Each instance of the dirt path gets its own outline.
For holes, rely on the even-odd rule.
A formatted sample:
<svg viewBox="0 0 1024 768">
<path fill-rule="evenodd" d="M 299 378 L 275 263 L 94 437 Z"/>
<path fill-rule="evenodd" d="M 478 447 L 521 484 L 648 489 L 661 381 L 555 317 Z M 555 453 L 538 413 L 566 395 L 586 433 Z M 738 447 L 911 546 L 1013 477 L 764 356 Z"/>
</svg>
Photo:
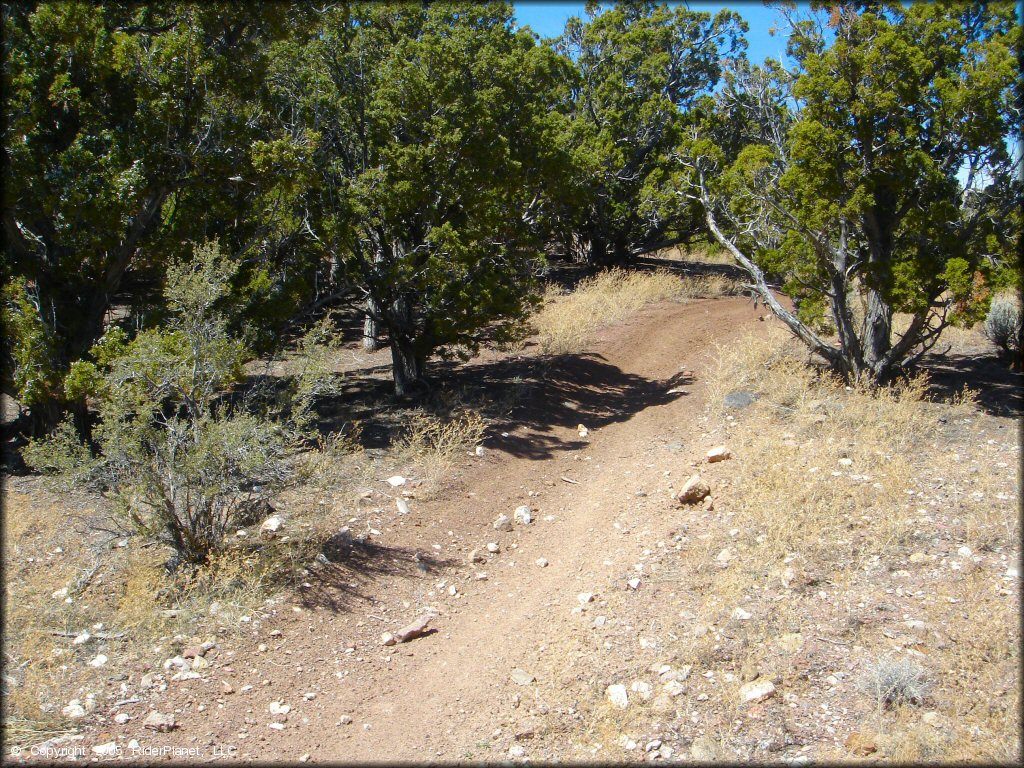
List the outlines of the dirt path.
<svg viewBox="0 0 1024 768">
<path fill-rule="evenodd" d="M 694 437 L 690 426 L 703 405 L 703 375 L 716 343 L 727 343 L 759 322 L 747 300 L 722 299 L 648 307 L 624 324 L 603 330 L 591 353 L 558 365 L 513 415 L 504 435 L 488 440 L 485 456 L 473 459 L 456 487 L 427 501 L 412 500 L 409 516 L 396 515 L 393 500 L 382 503 L 387 521 L 379 533 L 349 552 L 361 563 L 311 578 L 310 587 L 253 622 L 252 636 L 226 640 L 208 656 L 211 664 L 200 679 L 168 683 L 165 691 L 151 691 L 145 701 L 118 709 L 135 717 L 123 726 L 109 722 L 86 738 L 88 744 L 137 739 L 143 745 L 193 747 L 206 759 L 219 754 L 262 760 L 295 760 L 307 753 L 313 761 L 497 759 L 503 754 L 473 752 L 477 744 L 529 737 L 553 716 L 559 690 L 581 655 L 578 593 L 627 589 L 638 553 L 615 522 L 626 508 L 642 524 L 659 525 L 673 505 L 671 493 L 689 474 L 677 451 Z M 426 607 L 437 608 L 431 634 L 405 644 L 383 648 L 378 638 L 419 616 Z M 534 522 L 507 533 L 493 530 L 493 520 L 523 504 L 532 506 Z M 142 729 L 142 718 L 151 710 L 174 712 L 180 727 L 168 735 Z M 291 707 L 286 716 L 274 717 L 267 709 L 275 700 Z M 486 562 L 470 564 L 467 555 L 472 549 L 484 550 Z M 521 685 L 511 678 L 518 668 L 536 679 Z M 500 554 L 486 554 L 487 542 L 498 542 Z M 581 438 L 576 424 L 585 424 L 590 434 Z M 396 495 L 383 481 L 378 492 Z"/>
</svg>

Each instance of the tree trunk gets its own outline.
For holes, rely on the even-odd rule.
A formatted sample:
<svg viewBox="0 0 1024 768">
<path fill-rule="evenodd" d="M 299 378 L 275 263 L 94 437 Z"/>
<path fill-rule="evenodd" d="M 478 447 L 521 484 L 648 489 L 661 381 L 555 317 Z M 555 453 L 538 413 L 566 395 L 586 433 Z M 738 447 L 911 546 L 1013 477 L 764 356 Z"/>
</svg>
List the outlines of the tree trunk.
<svg viewBox="0 0 1024 768">
<path fill-rule="evenodd" d="M 882 383 L 889 378 L 892 372 L 889 352 L 891 348 L 892 309 L 877 290 L 869 289 L 862 341 L 864 368 L 877 383 Z"/>
<path fill-rule="evenodd" d="M 397 338 L 393 338 L 390 343 L 392 358 L 393 373 L 395 394 L 399 397 L 408 397 L 417 393 L 422 388 L 422 375 L 420 362 L 411 344 Z"/>
<path fill-rule="evenodd" d="M 366 301 L 367 310 L 364 318 L 362 346 L 364 351 L 372 353 L 378 351 L 382 346 L 380 342 L 380 325 L 377 319 L 380 314 L 380 307 L 377 301 L 369 296 Z"/>
</svg>

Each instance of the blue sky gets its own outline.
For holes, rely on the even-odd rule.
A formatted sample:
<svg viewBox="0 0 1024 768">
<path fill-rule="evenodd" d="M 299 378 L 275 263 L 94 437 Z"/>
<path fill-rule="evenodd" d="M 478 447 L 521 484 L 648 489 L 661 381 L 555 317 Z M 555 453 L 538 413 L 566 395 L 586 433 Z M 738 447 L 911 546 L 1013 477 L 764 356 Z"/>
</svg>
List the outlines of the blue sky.
<svg viewBox="0 0 1024 768">
<path fill-rule="evenodd" d="M 750 2 L 716 3 L 690 1 L 689 6 L 692 10 L 716 13 L 723 8 L 729 8 L 739 13 L 749 25 L 747 36 L 749 47 L 747 53 L 749 60 L 754 63 L 761 63 L 766 56 L 781 58 L 785 50 L 786 41 L 783 35 L 770 36 L 768 31 L 771 26 L 779 21 L 777 13 L 760 3 Z M 575 15 L 585 19 L 585 2 L 548 2 L 544 0 L 515 0 L 514 5 L 518 22 L 522 26 L 529 26 L 542 37 L 552 37 L 560 35 L 568 18 Z M 679 2 L 669 2 L 669 5 L 677 5 Z"/>
</svg>

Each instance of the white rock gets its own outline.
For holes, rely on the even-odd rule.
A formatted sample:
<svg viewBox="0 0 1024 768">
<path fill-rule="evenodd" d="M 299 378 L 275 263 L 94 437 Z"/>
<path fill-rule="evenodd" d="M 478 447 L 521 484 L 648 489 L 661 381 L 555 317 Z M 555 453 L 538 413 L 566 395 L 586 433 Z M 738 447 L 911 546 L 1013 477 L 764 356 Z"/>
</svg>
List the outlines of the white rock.
<svg viewBox="0 0 1024 768">
<path fill-rule="evenodd" d="M 189 663 L 183 656 L 175 656 L 164 661 L 163 668 L 166 670 L 173 668 L 184 669 L 189 669 Z"/>
<path fill-rule="evenodd" d="M 720 551 L 716 557 L 716 561 L 722 564 L 728 564 L 734 557 L 733 549 L 725 548 Z"/>
<path fill-rule="evenodd" d="M 276 533 L 282 526 L 284 521 L 279 515 L 274 515 L 264 520 L 259 530 L 264 533 Z"/>
<path fill-rule="evenodd" d="M 493 528 L 498 531 L 509 532 L 512 530 L 512 521 L 506 514 L 499 514 L 493 524 Z"/>
<path fill-rule="evenodd" d="M 514 510 L 514 520 L 519 523 L 524 525 L 528 525 L 532 523 L 532 516 L 530 507 L 526 505 L 521 505 Z"/>
<path fill-rule="evenodd" d="M 87 663 L 90 667 L 98 668 L 103 666 L 108 662 L 108 657 L 103 654 L 99 654 Z"/>
<path fill-rule="evenodd" d="M 87 642 L 92 637 L 88 631 L 84 631 L 77 635 L 72 642 L 73 645 L 81 645 Z"/>
<path fill-rule="evenodd" d="M 521 745 L 515 744 L 510 746 L 508 752 L 509 757 L 521 757 L 525 755 L 525 749 Z"/>
<path fill-rule="evenodd" d="M 343 725 L 347 725 L 353 723 L 353 718 L 348 715 L 342 715 L 339 719 L 339 724 Z"/>
<path fill-rule="evenodd" d="M 731 458 L 731 450 L 725 446 L 717 446 L 708 451 L 706 455 L 707 461 L 710 463 L 720 462 Z"/>
<path fill-rule="evenodd" d="M 970 547 L 965 545 L 958 548 L 957 553 L 961 556 L 966 558 L 970 557 L 973 553 Z"/>
<path fill-rule="evenodd" d="M 314 700 L 316 697 L 316 693 L 314 692 L 306 692 L 303 697 L 305 700 L 310 701 Z"/>
<path fill-rule="evenodd" d="M 511 674 L 511 679 L 518 685 L 527 685 L 534 682 L 535 678 L 533 675 L 519 668 L 515 668 Z"/>
<path fill-rule="evenodd" d="M 79 719 L 86 716 L 86 710 L 80 703 L 78 699 L 70 701 L 69 704 L 62 709 L 62 714 L 69 719 Z"/>
<path fill-rule="evenodd" d="M 128 723 L 132 719 L 130 715 L 126 713 L 118 713 L 114 718 L 115 723 L 122 725 Z"/>
<path fill-rule="evenodd" d="M 633 578 L 628 581 L 627 584 L 629 588 L 635 590 L 639 588 L 641 581 L 639 578 Z"/>
<path fill-rule="evenodd" d="M 269 728 L 276 730 L 284 730 L 286 726 L 284 723 L 278 722 L 273 722 L 268 725 Z"/>
<path fill-rule="evenodd" d="M 92 752 L 97 755 L 103 757 L 112 757 L 118 754 L 119 750 L 117 743 L 112 741 L 104 744 L 96 745 L 92 747 Z"/>
<path fill-rule="evenodd" d="M 621 684 L 614 684 L 608 686 L 606 690 L 606 695 L 612 706 L 618 709 L 623 709 L 627 708 L 629 703 L 627 691 L 625 686 Z"/>
<path fill-rule="evenodd" d="M 549 564 L 547 559 L 542 557 L 536 560 L 536 565 L 537 565 L 542 568 L 546 567 Z"/>
<path fill-rule="evenodd" d="M 274 715 L 286 715 L 292 708 L 288 705 L 279 701 L 272 701 L 268 708 L 269 712 Z"/>
<path fill-rule="evenodd" d="M 732 618 L 735 620 L 748 620 L 752 618 L 752 614 L 741 607 L 737 607 L 732 614 Z"/>
<path fill-rule="evenodd" d="M 485 455 L 486 449 L 482 446 L 476 446 L 475 451 L 475 455 L 479 457 L 481 457 Z"/>
<path fill-rule="evenodd" d="M 127 745 L 130 750 L 139 750 L 141 745 L 137 739 L 131 739 Z"/>
<path fill-rule="evenodd" d="M 838 463 L 842 466 L 847 467 L 852 466 L 853 460 L 847 457 L 843 457 L 838 460 Z"/>
<path fill-rule="evenodd" d="M 201 675 L 197 672 L 190 670 L 182 670 L 171 677 L 171 681 L 179 682 L 196 679 L 200 679 Z"/>
<path fill-rule="evenodd" d="M 740 688 L 739 693 L 740 699 L 742 703 L 760 701 L 774 695 L 776 691 L 774 684 L 769 680 L 760 680 L 760 679 L 745 684 Z"/>
<path fill-rule="evenodd" d="M 58 590 L 52 593 L 52 598 L 57 599 L 61 599 L 66 598 L 69 591 L 67 587 Z"/>
<path fill-rule="evenodd" d="M 583 592 L 577 595 L 578 602 L 582 605 L 586 605 L 594 600 L 594 594 L 589 592 Z"/>
<path fill-rule="evenodd" d="M 491 542 L 493 543 L 488 543 L 486 548 L 489 553 L 495 554 L 500 552 L 500 547 L 498 543 Z"/>
<path fill-rule="evenodd" d="M 386 482 L 393 487 L 398 487 L 406 484 L 406 478 L 400 475 L 396 475 L 387 479 Z"/>
<path fill-rule="evenodd" d="M 409 514 L 411 510 L 407 502 L 403 499 L 399 498 L 400 499 L 396 499 L 396 504 L 397 510 L 399 514 L 405 515 Z"/>
</svg>

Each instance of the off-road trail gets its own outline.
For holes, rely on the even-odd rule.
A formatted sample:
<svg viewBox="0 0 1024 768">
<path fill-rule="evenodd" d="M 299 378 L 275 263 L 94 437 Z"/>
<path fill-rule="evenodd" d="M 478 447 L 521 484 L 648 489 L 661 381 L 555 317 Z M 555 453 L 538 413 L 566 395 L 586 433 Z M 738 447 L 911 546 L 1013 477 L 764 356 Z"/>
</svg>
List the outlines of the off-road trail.
<svg viewBox="0 0 1024 768">
<path fill-rule="evenodd" d="M 138 739 L 142 745 L 196 747 L 198 756 L 284 761 L 397 761 L 502 759 L 516 735 L 533 750 L 547 744 L 543 754 L 572 757 L 571 745 L 559 735 L 558 722 L 575 714 L 569 693 L 593 651 L 594 611 L 585 612 L 581 593 L 636 595 L 659 586 L 635 566 L 647 539 L 629 533 L 668 534 L 679 505 L 671 496 L 693 470 L 681 456 L 704 402 L 702 381 L 717 344 L 727 344 L 751 328 L 765 328 L 747 299 L 731 298 L 649 306 L 626 322 L 603 329 L 591 353 L 557 361 L 518 403 L 504 426 L 486 439 L 483 456 L 467 458 L 456 481 L 426 499 L 409 498 L 410 514 L 398 515 L 393 498 L 399 493 L 380 478 L 372 498 L 361 503 L 382 508 L 370 537 L 341 544 L 337 562 L 316 567 L 305 587 L 252 619 L 252 631 L 220 638 L 199 679 L 172 682 L 144 693 L 142 701 L 119 709 L 135 718 L 126 724 L 100 726 L 87 736 L 87 744 Z M 432 608 L 437 610 L 427 635 L 390 647 L 380 644 L 383 631 L 394 632 Z M 492 526 L 499 513 L 511 516 L 519 505 L 530 505 L 533 522 L 502 533 Z M 178 727 L 169 734 L 143 730 L 141 721 L 152 710 L 175 714 Z M 268 709 L 273 701 L 287 706 L 287 714 L 274 715 Z M 471 551 L 479 549 L 481 562 L 470 562 Z"/>
</svg>

